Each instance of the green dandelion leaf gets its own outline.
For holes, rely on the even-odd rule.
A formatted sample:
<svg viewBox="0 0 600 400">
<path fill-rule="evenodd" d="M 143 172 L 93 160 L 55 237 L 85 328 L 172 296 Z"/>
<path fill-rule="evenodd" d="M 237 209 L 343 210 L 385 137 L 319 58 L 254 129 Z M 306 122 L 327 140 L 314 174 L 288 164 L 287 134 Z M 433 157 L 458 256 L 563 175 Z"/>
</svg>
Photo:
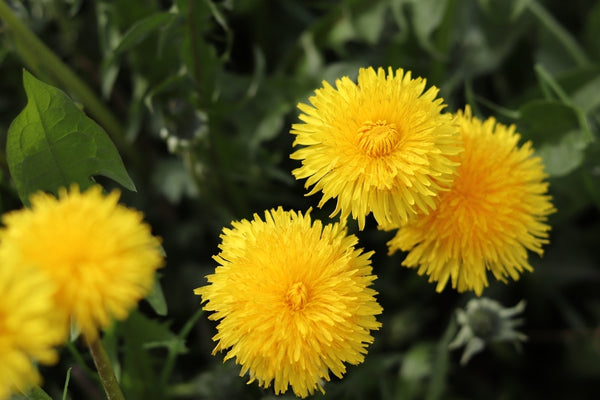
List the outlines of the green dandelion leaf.
<svg viewBox="0 0 600 400">
<path fill-rule="evenodd" d="M 64 92 L 37 79 L 28 72 L 24 71 L 23 82 L 28 101 L 26 106 L 10 125 L 7 136 L 6 157 L 10 172 L 21 200 L 27 205 L 30 194 L 40 190 L 57 193 L 58 189 L 76 183 L 84 190 L 94 183 L 93 176 L 101 175 L 112 179 L 128 189 L 135 191 L 135 186 L 127 172 L 116 147 L 103 129 L 86 115 Z"/>
</svg>

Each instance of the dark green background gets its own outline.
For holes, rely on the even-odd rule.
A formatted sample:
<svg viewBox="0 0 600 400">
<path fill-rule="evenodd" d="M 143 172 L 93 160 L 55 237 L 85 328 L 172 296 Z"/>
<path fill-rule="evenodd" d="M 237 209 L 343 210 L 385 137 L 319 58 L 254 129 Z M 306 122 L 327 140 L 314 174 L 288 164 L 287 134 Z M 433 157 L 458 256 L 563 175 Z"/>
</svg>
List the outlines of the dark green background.
<svg viewBox="0 0 600 400">
<path fill-rule="evenodd" d="M 511 307 L 523 298 L 527 303 L 522 330 L 530 338 L 519 353 L 508 343 L 494 344 L 461 368 L 459 351 L 446 352 L 454 311 L 474 295 L 456 293 L 449 288 L 439 295 L 424 277 L 400 266 L 403 254 L 388 257 L 385 243 L 393 233 L 379 232 L 371 219 L 363 232 L 351 227 L 366 250 L 376 250 L 373 263 L 384 322 L 362 366 L 350 366 L 345 378 L 326 385 L 326 399 L 596 399 L 600 388 L 600 217 L 600 151 L 597 143 L 600 109 L 600 2 L 581 0 L 528 0 L 247 1 L 45 0 L 8 3 L 19 17 L 92 89 L 122 124 L 118 148 L 138 191 L 123 191 L 123 202 L 143 210 L 157 235 L 163 237 L 168 266 L 160 274 L 169 314 L 160 317 L 144 302 L 141 311 L 106 335 L 106 345 L 118 362 L 127 399 L 269 399 L 273 389 L 262 390 L 238 377 L 239 366 L 210 355 L 215 324 L 202 315 L 186 337 L 187 352 L 178 356 L 171 373 L 160 380 L 168 349 L 176 353 L 182 341 L 175 336 L 198 309 L 200 298 L 191 293 L 214 268 L 221 227 L 276 206 L 301 210 L 316 206 L 320 195 L 305 197 L 304 182 L 296 182 L 290 172 L 300 164 L 289 159 L 292 148 L 291 124 L 298 121 L 296 103 L 305 101 L 320 84 L 347 75 L 355 79 L 359 66 L 406 68 L 439 88 L 451 113 L 469 103 L 480 118 L 495 117 L 506 124 L 516 124 L 525 141 L 530 139 L 545 161 L 557 213 L 550 218 L 553 233 L 543 258 L 530 254 L 535 271 L 508 285 L 493 282 L 483 294 Z M 37 57 L 24 51 L 4 23 L 0 37 L 0 132 L 3 144 L 9 124 L 26 105 L 22 69 L 78 98 Z M 59 399 L 67 368 L 72 367 L 69 394 L 73 399 L 102 398 L 93 374 L 84 367 L 92 364 L 78 341 L 62 351 L 59 365 L 43 369 L 46 390 Z M 2 212 L 22 206 L 2 158 L 1 205 Z M 326 221 L 335 204 L 331 201 L 312 215 Z M 98 180 L 109 189 L 118 185 L 101 176 Z"/>
</svg>

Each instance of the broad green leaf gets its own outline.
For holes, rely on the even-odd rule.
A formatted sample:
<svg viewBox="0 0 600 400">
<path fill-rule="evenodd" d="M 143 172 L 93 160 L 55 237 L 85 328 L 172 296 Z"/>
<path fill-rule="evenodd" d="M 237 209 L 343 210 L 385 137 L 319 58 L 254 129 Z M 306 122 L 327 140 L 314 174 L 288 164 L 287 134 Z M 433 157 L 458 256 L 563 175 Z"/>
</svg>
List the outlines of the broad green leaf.
<svg viewBox="0 0 600 400">
<path fill-rule="evenodd" d="M 357 10 L 357 14 L 354 19 L 354 24 L 358 37 L 371 44 L 376 44 L 383 31 L 386 16 L 387 6 L 384 2 L 381 3 L 373 2 L 368 9 L 361 9 Z"/>
<path fill-rule="evenodd" d="M 186 169 L 184 164 L 179 160 L 163 160 L 157 163 L 155 174 L 152 177 L 153 182 L 159 192 L 169 200 L 173 204 L 179 203 L 183 197 L 195 198 L 198 194 L 198 189 L 191 175 Z"/>
<path fill-rule="evenodd" d="M 175 335 L 170 333 L 166 324 L 161 324 L 146 317 L 135 310 L 130 314 L 128 319 L 118 324 L 117 331 L 121 333 L 122 347 L 123 351 L 122 358 L 122 366 L 121 385 L 125 398 L 156 400 L 165 398 L 164 391 L 165 387 L 161 386 L 153 366 L 153 357 L 145 345 L 156 340 L 166 340 L 170 337 L 176 340 Z"/>
<path fill-rule="evenodd" d="M 553 177 L 557 177 L 567 175 L 581 165 L 584 159 L 584 153 L 588 143 L 582 135 L 580 131 L 572 131 L 563 136 L 561 140 L 557 143 L 547 143 L 540 147 L 537 153 L 542 159 L 544 163 L 546 173 Z"/>
<path fill-rule="evenodd" d="M 323 67 L 323 58 L 319 50 L 314 35 L 308 31 L 302 34 L 299 39 L 299 43 L 304 53 L 304 56 L 299 68 L 300 74 L 306 74 L 314 76 L 319 74 Z"/>
<path fill-rule="evenodd" d="M 52 398 L 42 389 L 38 386 L 35 386 L 29 390 L 27 394 L 25 394 L 24 398 L 30 400 L 52 400 Z"/>
<path fill-rule="evenodd" d="M 525 138 L 534 142 L 535 147 L 550 141 L 557 142 L 565 133 L 578 128 L 578 119 L 576 113 L 573 108 L 559 101 L 547 100 L 534 100 L 523 105 L 518 112 L 519 119 L 518 120 L 519 129 Z"/>
<path fill-rule="evenodd" d="M 587 141 L 592 141 L 594 137 L 592 133 L 586 116 L 582 108 L 577 106 L 569 96 L 565 90 L 543 65 L 538 64 L 534 67 L 537 76 L 539 80 L 541 89 L 545 92 L 547 98 L 552 98 L 555 96 L 566 105 L 572 108 L 578 121 L 578 124 L 584 135 Z"/>
<path fill-rule="evenodd" d="M 594 175 L 587 169 L 583 169 L 582 174 L 582 182 L 588 193 L 590 198 L 594 203 L 599 210 L 600 208 L 600 185 L 598 185 L 598 177 Z M 587 154 L 587 160 L 591 159 L 590 154 Z M 599 160 L 600 159 L 597 154 L 595 160 Z"/>
<path fill-rule="evenodd" d="M 130 335 L 130 338 L 146 350 L 160 348 L 165 348 L 174 350 L 177 354 L 185 354 L 188 350 L 185 344 L 185 338 L 180 337 L 170 329 L 169 322 L 162 322 L 144 315 L 139 311 L 133 310 L 126 321 L 118 322 L 118 326 L 117 331 L 126 336 Z"/>
<path fill-rule="evenodd" d="M 28 100 L 27 105 L 10 125 L 7 136 L 6 156 L 10 172 L 21 200 L 27 205 L 30 194 L 42 190 L 57 193 L 58 189 L 77 183 L 83 191 L 94 183 L 93 176 L 102 175 L 114 180 L 129 190 L 135 191 L 135 187 L 124 166 L 117 149 L 103 129 L 83 113 L 65 93 L 37 79 L 28 72 L 24 70 L 23 81 Z"/>
<path fill-rule="evenodd" d="M 327 40 L 330 45 L 335 48 L 342 48 L 349 41 L 355 38 L 356 34 L 354 26 L 352 25 L 351 16 L 345 13 L 338 18 L 333 23 L 329 32 L 328 33 Z"/>
<path fill-rule="evenodd" d="M 169 327 L 169 323 L 161 322 L 144 315 L 137 310 L 133 310 L 127 320 L 118 322 L 116 331 L 121 335 L 123 365 L 121 379 L 122 386 L 126 399 L 136 399 L 161 400 L 166 398 L 164 391 L 168 388 L 166 382 L 159 379 L 158 372 L 154 366 L 157 360 L 163 365 L 170 364 L 169 358 L 173 356 L 173 363 L 176 356 L 187 352 L 188 350 L 185 344 L 185 338 L 173 333 Z M 156 349 L 167 349 L 169 355 L 166 360 L 163 352 Z"/>
<path fill-rule="evenodd" d="M 289 112 L 289 107 L 285 104 L 281 104 L 280 106 L 275 108 L 270 112 L 265 115 L 256 128 L 254 133 L 249 142 L 249 147 L 252 151 L 256 151 L 256 149 L 261 143 L 272 139 L 282 132 L 284 125 L 284 119 L 285 113 Z"/>
<path fill-rule="evenodd" d="M 392 0 L 389 2 L 391 14 L 397 26 L 399 32 L 398 33 L 399 41 L 402 42 L 408 37 L 410 29 L 404 10 L 404 7 L 406 0 Z"/>
<path fill-rule="evenodd" d="M 413 380 L 411 381 L 420 380 L 429 377 L 432 371 L 432 364 L 434 356 L 435 344 L 428 342 L 419 342 L 410 348 L 405 355 L 400 370 L 400 376 L 408 380 Z"/>
<path fill-rule="evenodd" d="M 432 33 L 441 25 L 447 6 L 447 0 L 422 0 L 413 2 L 413 25 L 417 39 L 423 48 L 430 52 L 433 56 L 440 55 L 439 51 L 435 47 L 431 40 Z"/>
<path fill-rule="evenodd" d="M 600 107 L 600 75 L 594 79 L 590 80 L 571 95 L 572 100 L 575 105 L 580 108 L 583 112 L 587 114 Z"/>
</svg>

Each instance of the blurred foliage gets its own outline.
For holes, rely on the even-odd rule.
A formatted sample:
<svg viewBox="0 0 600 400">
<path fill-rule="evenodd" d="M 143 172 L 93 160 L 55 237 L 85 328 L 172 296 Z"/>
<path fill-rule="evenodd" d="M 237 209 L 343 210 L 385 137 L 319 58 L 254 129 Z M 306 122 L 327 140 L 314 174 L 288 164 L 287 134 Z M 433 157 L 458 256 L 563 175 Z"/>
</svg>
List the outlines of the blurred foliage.
<svg viewBox="0 0 600 400">
<path fill-rule="evenodd" d="M 448 289 L 439 295 L 425 278 L 400 266 L 403 255 L 387 256 L 385 243 L 392 234 L 378 231 L 373 222 L 358 234 L 362 247 L 373 251 L 379 299 L 384 308 L 383 325 L 362 366 L 350 366 L 345 378 L 325 385 L 327 399 L 499 399 L 596 398 L 600 373 L 600 252 L 600 149 L 598 142 L 600 113 L 600 2 L 585 0 L 431 0 L 334 1 L 320 0 L 223 0 L 34 0 L 6 2 L 16 16 L 58 57 L 52 60 L 3 20 L 0 38 L 0 133 L 4 144 L 10 125 L 27 103 L 22 77 L 24 68 L 41 80 L 68 93 L 114 140 L 138 192 L 123 191 L 123 201 L 144 211 L 155 232 L 163 238 L 168 263 L 161 280 L 166 306 L 157 297 L 158 312 L 145 303 L 127 320 L 105 334 L 104 339 L 128 399 L 274 399 L 272 389 L 263 390 L 237 376 L 239 369 L 232 361 L 222 364 L 222 356 L 211 357 L 214 324 L 201 316 L 198 297 L 191 292 L 215 266 L 210 256 L 218 252 L 219 232 L 232 221 L 275 206 L 304 210 L 316 206 L 316 198 L 306 197 L 302 182 L 296 182 L 289 171 L 299 165 L 288 158 L 292 149 L 291 124 L 297 120 L 296 103 L 305 102 L 313 90 L 346 74 L 354 79 L 360 66 L 405 68 L 438 87 L 451 112 L 469 103 L 480 117 L 494 116 L 506 124 L 516 124 L 524 140 L 531 140 L 546 164 L 557 213 L 551 217 L 552 236 L 543 259 L 530 254 L 535 271 L 514 284 L 492 284 L 484 294 L 505 304 L 527 301 L 522 330 L 529 338 L 520 354 L 509 344 L 494 344 L 461 368 L 459 351 L 448 352 L 448 345 L 457 331 L 454 310 L 465 305 L 472 295 L 460 295 Z M 63 350 L 60 365 L 43 369 L 46 391 L 58 400 L 70 370 L 67 398 L 103 398 L 88 355 L 74 342 Z M 3 154 L 0 180 L 1 212 L 20 207 L 19 195 Z M 55 67 L 61 62 L 92 91 L 84 91 Z M 326 219 L 334 207 L 329 203 L 312 215 Z M 116 184 L 100 176 L 95 178 L 108 188 Z"/>
</svg>

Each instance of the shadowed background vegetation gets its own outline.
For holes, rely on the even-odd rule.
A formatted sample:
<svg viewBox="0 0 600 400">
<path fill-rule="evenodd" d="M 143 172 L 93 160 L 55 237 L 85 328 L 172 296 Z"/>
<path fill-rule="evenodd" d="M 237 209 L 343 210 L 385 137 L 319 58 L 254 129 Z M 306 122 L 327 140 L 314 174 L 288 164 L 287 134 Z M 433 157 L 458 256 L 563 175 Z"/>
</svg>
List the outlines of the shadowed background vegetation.
<svg viewBox="0 0 600 400">
<path fill-rule="evenodd" d="M 221 227 L 273 207 L 301 210 L 316 206 L 320 195 L 306 197 L 303 185 L 290 174 L 300 163 L 289 159 L 292 148 L 291 124 L 298 121 L 296 103 L 305 102 L 324 79 L 330 83 L 345 75 L 355 79 L 360 66 L 404 68 L 438 87 L 450 113 L 469 103 L 478 117 L 494 116 L 503 123 L 516 125 L 524 140 L 531 140 L 545 164 L 557 213 L 551 216 L 551 241 L 543 258 L 529 254 L 534 271 L 507 285 L 494 282 L 483 293 L 509 307 L 524 299 L 527 304 L 521 329 L 529 338 L 519 353 L 508 343 L 493 344 L 462 367 L 459 363 L 461 352 L 446 350 L 456 331 L 455 310 L 474 296 L 447 289 L 439 294 L 426 278 L 400 266 L 404 255 L 387 256 L 386 242 L 393 233 L 379 231 L 371 219 L 363 232 L 350 225 L 365 250 L 375 250 L 373 263 L 383 322 L 363 365 L 349 367 L 345 378 L 325 385 L 327 399 L 591 399 L 597 396 L 600 379 L 600 213 L 600 148 L 597 141 L 600 121 L 600 2 L 588 0 L 433 0 L 331 1 L 85 0 L 6 1 L 16 16 L 59 58 L 51 59 L 5 22 L 0 25 L 0 133 L 5 144 L 8 127 L 27 102 L 22 79 L 24 68 L 41 80 L 67 92 L 114 140 L 138 192 L 123 190 L 123 202 L 140 209 L 163 241 L 168 261 L 160 279 L 168 310 L 156 310 L 143 301 L 139 311 L 107 333 L 104 339 L 128 399 L 266 399 L 274 397 L 272 389 L 263 390 L 237 376 L 240 367 L 211 355 L 216 325 L 198 313 L 200 298 L 191 291 L 207 282 L 204 277 L 214 269 Z M 103 397 L 87 355 L 76 341 L 63 349 L 59 365 L 43 369 L 46 392 L 60 399 L 67 369 L 71 368 L 68 397 L 92 399 Z M 2 154 L 0 209 L 4 212 L 22 206 Z M 327 221 L 335 206 L 331 201 L 312 215 Z M 119 187 L 112 180 L 97 177 L 105 187 Z M 78 90 L 77 78 L 92 91 Z M 68 71 L 56 67 L 62 60 Z"/>
</svg>

